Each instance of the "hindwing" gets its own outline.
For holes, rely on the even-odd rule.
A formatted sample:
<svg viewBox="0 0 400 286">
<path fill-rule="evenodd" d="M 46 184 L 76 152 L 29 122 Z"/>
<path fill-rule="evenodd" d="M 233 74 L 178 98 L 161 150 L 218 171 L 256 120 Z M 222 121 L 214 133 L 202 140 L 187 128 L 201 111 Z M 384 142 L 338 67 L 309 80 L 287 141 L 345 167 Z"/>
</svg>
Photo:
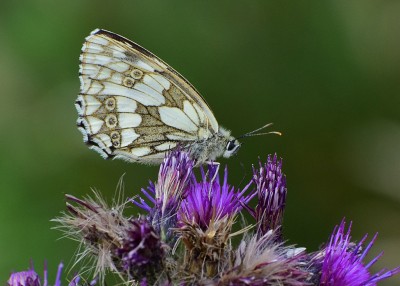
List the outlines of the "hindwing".
<svg viewBox="0 0 400 286">
<path fill-rule="evenodd" d="M 145 49 L 125 38 L 111 32 L 96 29 L 92 32 L 83 45 L 80 60 L 80 78 L 81 82 L 80 93 L 76 102 L 76 106 L 79 116 L 77 123 L 84 136 L 84 141 L 106 158 L 117 157 L 132 161 L 147 163 L 159 163 L 163 158 L 165 152 L 178 146 L 189 146 L 195 141 L 207 139 L 220 130 L 218 124 L 212 112 L 205 101 L 190 83 L 163 61 Z"/>
</svg>

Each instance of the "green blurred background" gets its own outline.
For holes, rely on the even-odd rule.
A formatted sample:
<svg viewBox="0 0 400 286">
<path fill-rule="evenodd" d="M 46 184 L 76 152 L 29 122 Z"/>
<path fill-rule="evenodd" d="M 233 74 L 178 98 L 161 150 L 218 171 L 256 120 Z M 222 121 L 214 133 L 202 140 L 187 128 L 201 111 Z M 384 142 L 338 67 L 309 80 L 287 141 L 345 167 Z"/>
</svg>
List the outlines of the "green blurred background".
<svg viewBox="0 0 400 286">
<path fill-rule="evenodd" d="M 68 240 L 58 240 L 60 232 L 49 229 L 55 225 L 49 221 L 64 209 L 64 193 L 82 196 L 90 192 L 91 187 L 98 188 L 110 201 L 120 177 L 125 173 L 125 194 L 134 195 L 152 179 L 156 178 L 157 168 L 117 161 L 106 161 L 85 146 L 74 124 L 77 117 L 74 105 L 79 89 L 78 60 L 83 39 L 95 28 L 104 28 L 131 39 L 158 55 L 192 82 L 208 101 L 220 123 L 239 135 L 270 122 L 275 122 L 275 129 L 283 132 L 284 136 L 253 137 L 247 140 L 237 156 L 229 160 L 230 183 L 241 186 L 250 178 L 251 164 L 275 151 L 284 159 L 284 170 L 287 175 L 288 197 L 284 226 L 285 237 L 291 242 L 315 251 L 327 239 L 334 226 L 344 217 L 354 222 L 353 238 L 357 240 L 365 233 L 379 232 L 379 237 L 371 253 L 375 255 L 382 249 L 386 252 L 374 270 L 384 267 L 392 268 L 400 264 L 400 111 L 400 2 L 363 0 L 353 1 L 164 1 L 2 1 L 0 5 L 0 73 L 1 93 L 0 116 L 1 138 L 0 183 L 2 195 L 0 202 L 0 281 L 7 281 L 10 271 L 26 269 L 31 258 L 40 272 L 43 267 L 42 262 L 47 259 L 52 280 L 59 260 L 69 265 L 77 244 Z M 386 281 L 380 285 L 399 285 L 400 278 Z"/>
</svg>

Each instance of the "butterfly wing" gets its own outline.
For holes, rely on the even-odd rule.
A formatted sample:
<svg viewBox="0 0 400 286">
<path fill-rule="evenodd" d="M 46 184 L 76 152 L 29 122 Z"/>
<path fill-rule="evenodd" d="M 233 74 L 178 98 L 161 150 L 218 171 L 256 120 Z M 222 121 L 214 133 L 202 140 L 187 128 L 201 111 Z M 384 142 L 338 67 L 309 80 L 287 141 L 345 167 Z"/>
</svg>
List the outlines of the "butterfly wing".
<svg viewBox="0 0 400 286">
<path fill-rule="evenodd" d="M 79 116 L 77 123 L 80 130 L 84 136 L 84 141 L 106 158 L 113 157 L 121 158 L 131 161 L 147 163 L 159 163 L 163 158 L 165 152 L 179 145 L 185 147 L 199 140 L 205 140 L 219 131 L 219 126 L 213 114 L 205 101 L 190 83 L 163 61 L 145 49 L 125 38 L 111 32 L 96 29 L 88 36 L 82 48 L 80 59 L 80 78 L 81 82 L 80 93 L 76 102 L 76 106 Z"/>
</svg>

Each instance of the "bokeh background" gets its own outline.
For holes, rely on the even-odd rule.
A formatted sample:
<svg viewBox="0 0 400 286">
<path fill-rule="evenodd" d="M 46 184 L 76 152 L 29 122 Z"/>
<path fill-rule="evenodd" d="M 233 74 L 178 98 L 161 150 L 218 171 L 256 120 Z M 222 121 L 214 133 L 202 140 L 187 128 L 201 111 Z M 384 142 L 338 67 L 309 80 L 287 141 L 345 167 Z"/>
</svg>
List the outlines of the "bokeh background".
<svg viewBox="0 0 400 286">
<path fill-rule="evenodd" d="M 285 133 L 282 137 L 275 136 L 255 137 L 247 140 L 237 156 L 228 161 L 231 184 L 241 186 L 250 178 L 251 164 L 275 151 L 283 158 L 289 193 L 284 221 L 284 233 L 289 242 L 315 250 L 327 239 L 334 226 L 344 217 L 354 222 L 353 237 L 357 241 L 366 233 L 380 233 L 371 255 L 385 249 L 385 254 L 374 269 L 392 268 L 400 264 L 400 78 L 400 2 L 364 0 L 310 1 L 44 1 L 0 1 L 0 127 L 1 133 L 0 158 L 0 283 L 4 283 L 12 270 L 26 270 L 31 258 L 40 272 L 43 268 L 43 261 L 47 259 L 52 280 L 59 260 L 69 265 L 77 244 L 68 240 L 59 240 L 60 233 L 49 228 L 56 226 L 50 221 L 64 209 L 64 193 L 83 196 L 95 187 L 110 201 L 123 173 L 126 195 L 134 195 L 152 179 L 156 178 L 157 168 L 117 161 L 106 161 L 85 146 L 74 124 L 77 117 L 74 105 L 79 89 L 78 58 L 84 38 L 95 28 L 105 28 L 129 38 L 155 53 L 189 79 L 206 98 L 220 123 L 239 135 L 270 122 L 275 122 L 274 128 Z M 381 283 L 381 285 L 399 285 L 399 277 Z"/>
</svg>

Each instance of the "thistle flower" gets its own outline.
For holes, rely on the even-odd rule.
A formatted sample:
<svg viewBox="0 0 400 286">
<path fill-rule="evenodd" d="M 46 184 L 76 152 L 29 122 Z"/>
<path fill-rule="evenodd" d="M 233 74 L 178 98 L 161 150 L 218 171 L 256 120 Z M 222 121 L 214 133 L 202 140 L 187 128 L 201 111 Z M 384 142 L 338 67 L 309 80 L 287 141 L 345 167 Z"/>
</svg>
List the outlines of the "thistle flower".
<svg viewBox="0 0 400 286">
<path fill-rule="evenodd" d="M 221 185 L 218 173 L 219 165 L 209 165 L 207 175 L 202 167 L 201 170 L 201 181 L 197 182 L 196 177 L 192 177 L 191 188 L 186 199 L 182 200 L 181 206 L 178 213 L 178 220 L 181 225 L 187 222 L 196 223 L 200 229 L 204 230 L 208 228 L 211 222 L 222 219 L 225 217 L 233 217 L 236 213 L 242 209 L 242 206 L 247 204 L 255 194 L 244 195 L 249 188 L 250 183 L 241 190 L 235 191 L 235 187 L 228 185 L 228 171 L 227 167 L 225 168 L 223 181 Z"/>
<path fill-rule="evenodd" d="M 6 285 L 13 286 L 40 286 L 40 278 L 38 274 L 32 269 L 29 270 L 20 272 L 12 273 L 7 283 L 9 283 Z M 44 279 L 47 280 L 47 274 Z M 56 284 L 57 286 L 57 282 L 56 280 Z"/>
<path fill-rule="evenodd" d="M 243 239 L 235 253 L 235 260 L 232 268 L 224 273 L 221 278 L 218 285 L 251 285 L 255 286 L 268 285 L 276 285 L 297 286 L 312 285 L 308 282 L 312 274 L 307 271 L 303 262 L 305 255 L 304 249 L 297 249 L 292 246 L 284 246 L 283 243 L 276 243 L 276 235 L 272 230 L 261 236 L 255 235 L 248 239 Z"/>
<path fill-rule="evenodd" d="M 116 249 L 116 255 L 120 260 L 123 268 L 128 275 L 128 280 L 133 279 L 137 281 L 141 281 L 145 279 L 147 281 L 152 278 L 151 282 L 153 283 L 159 278 L 158 276 L 162 269 L 164 252 L 162 248 L 162 244 L 154 229 L 147 220 L 141 218 L 136 220 L 131 219 L 131 225 L 127 231 L 120 248 Z"/>
<path fill-rule="evenodd" d="M 154 227 L 161 236 L 167 240 L 171 240 L 171 228 L 175 227 L 177 219 L 176 214 L 180 206 L 180 202 L 187 196 L 187 186 L 192 175 L 192 171 L 195 164 L 193 160 L 191 160 L 188 154 L 179 150 L 170 153 L 164 160 L 160 167 L 157 183 L 155 184 L 150 181 L 150 184 L 147 190 L 143 189 L 140 191 L 155 205 L 151 207 L 141 198 L 139 198 L 140 202 L 133 200 L 131 201 L 148 212 L 149 219 L 151 219 Z"/>
<path fill-rule="evenodd" d="M 115 203 L 113 207 L 109 207 L 99 194 L 94 191 L 95 199 L 88 197 L 82 200 L 70 195 L 66 195 L 67 202 L 66 204 L 68 212 L 62 216 L 53 220 L 60 224 L 57 228 L 64 232 L 65 236 L 80 242 L 82 251 L 77 256 L 77 261 L 86 260 L 94 260 L 95 264 L 94 275 L 99 277 L 100 281 L 104 281 L 104 276 L 107 270 L 118 272 L 118 264 L 115 263 L 113 255 L 118 248 L 122 246 L 126 232 L 130 224 L 129 219 L 122 215 L 124 204 Z"/>
<path fill-rule="evenodd" d="M 400 272 L 400 267 L 390 270 L 384 269 L 375 274 L 371 274 L 369 268 L 384 254 L 382 252 L 368 263 L 363 262 L 364 258 L 372 247 L 377 237 L 377 233 L 366 246 L 363 250 L 363 246 L 367 239 L 367 234 L 362 238 L 360 242 L 356 244 L 351 242 L 351 238 L 350 234 L 352 225 L 351 221 L 346 232 L 346 222 L 344 219 L 339 226 L 336 226 L 331 236 L 328 244 L 323 251 L 323 259 L 321 273 L 320 286 L 344 286 L 348 285 L 355 286 L 374 286 L 377 282 L 390 277 Z"/>
<path fill-rule="evenodd" d="M 281 240 L 282 238 L 282 223 L 287 191 L 286 184 L 286 178 L 282 171 L 282 159 L 278 160 L 276 153 L 272 158 L 269 154 L 266 164 L 262 164 L 260 160 L 258 169 L 253 166 L 253 181 L 256 186 L 258 200 L 258 204 L 254 210 L 247 208 L 251 214 L 256 220 L 258 227 L 257 234 L 261 236 L 274 229 L 276 239 Z"/>
<path fill-rule="evenodd" d="M 216 274 L 219 268 L 223 266 L 230 255 L 230 251 L 228 239 L 230 238 L 232 226 L 234 224 L 236 215 L 242 208 L 242 204 L 247 204 L 253 196 L 252 194 L 245 195 L 249 185 L 246 186 L 240 191 L 229 185 L 227 181 L 228 177 L 228 169 L 225 167 L 224 178 L 221 185 L 218 174 L 219 166 L 210 164 L 207 175 L 202 167 L 201 170 L 201 180 L 199 183 L 193 175 L 188 196 L 182 201 L 178 214 L 178 228 L 175 230 L 185 244 L 185 270 L 192 275 L 196 275 L 204 272 L 206 276 L 212 276 Z"/>
<path fill-rule="evenodd" d="M 29 270 L 25 271 L 17 272 L 11 274 L 9 279 L 7 282 L 7 286 L 41 286 L 40 278 L 38 274 L 34 271 L 33 264 Z M 79 284 L 80 280 L 80 276 L 75 276 L 68 285 L 70 286 L 89 285 L 95 285 L 97 280 L 94 280 L 89 283 Z M 63 267 L 63 263 L 59 263 L 55 281 L 54 286 L 62 286 L 61 280 L 61 276 Z M 47 264 L 45 263 L 44 267 L 43 282 L 43 286 L 48 286 L 47 269 Z"/>
<path fill-rule="evenodd" d="M 104 200 L 101 199 L 100 195 L 95 193 L 97 200 L 89 198 L 82 200 L 67 194 L 66 199 L 76 204 L 76 207 L 67 202 L 67 208 L 69 213 L 60 218 L 53 220 L 61 224 L 59 227 L 66 235 L 80 242 L 83 250 L 78 256 L 77 261 L 86 259 L 95 261 L 95 276 L 99 276 L 100 281 L 103 283 L 107 269 L 118 274 L 123 280 L 128 281 L 133 279 L 152 278 L 151 274 L 160 269 L 162 262 L 163 251 L 161 247 L 161 242 L 153 228 L 145 218 L 134 219 L 124 217 L 122 213 L 124 205 L 117 202 L 113 207 L 109 207 Z"/>
</svg>

